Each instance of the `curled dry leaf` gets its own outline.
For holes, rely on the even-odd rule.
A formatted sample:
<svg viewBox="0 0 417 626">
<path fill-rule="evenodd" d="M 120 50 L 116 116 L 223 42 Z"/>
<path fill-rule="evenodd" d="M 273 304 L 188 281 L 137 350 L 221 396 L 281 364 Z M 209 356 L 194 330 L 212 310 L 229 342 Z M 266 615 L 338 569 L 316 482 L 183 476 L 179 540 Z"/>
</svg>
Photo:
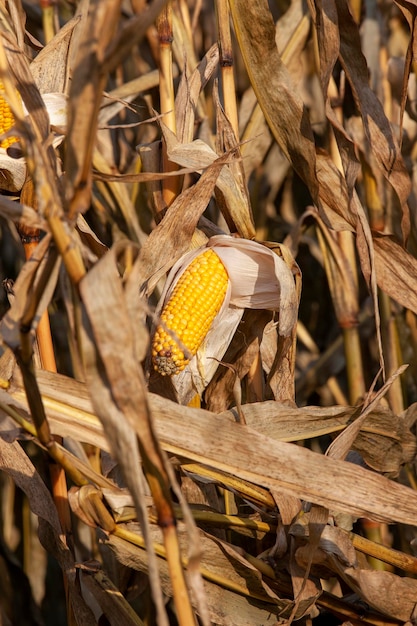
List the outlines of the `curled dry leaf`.
<svg viewBox="0 0 417 626">
<path fill-rule="evenodd" d="M 220 173 L 216 185 L 227 208 L 227 212 L 240 235 L 251 239 L 255 235 L 252 218 L 248 205 L 248 199 L 239 181 L 229 167 L 223 167 Z M 162 124 L 162 129 L 167 147 L 168 158 L 182 167 L 193 168 L 197 171 L 201 171 L 218 159 L 217 153 L 204 141 L 197 139 L 189 143 L 181 144 L 170 130 Z M 237 147 L 231 151 L 228 160 L 239 158 L 232 153 L 237 151 Z"/>
<path fill-rule="evenodd" d="M 417 588 L 417 580 L 410 578 L 402 578 L 388 571 L 377 571 L 369 569 L 357 568 L 344 568 L 337 566 L 337 572 L 360 597 L 373 608 L 390 617 L 407 622 L 411 621 L 415 619 Z"/>
<path fill-rule="evenodd" d="M 412 579 L 406 579 L 387 571 L 376 571 L 364 567 L 358 559 L 353 545 L 346 532 L 334 526 L 326 525 L 322 533 L 317 551 L 313 555 L 313 568 L 316 574 L 324 578 L 328 578 L 335 574 L 339 574 L 358 595 L 373 608 L 390 617 L 406 621 L 413 619 L 416 604 L 417 582 Z M 296 556 L 297 560 L 302 566 L 306 566 L 310 556 L 308 543 L 300 546 L 300 540 L 309 536 L 308 514 L 296 521 L 290 528 L 290 534 L 298 539 L 298 546 Z"/>
</svg>

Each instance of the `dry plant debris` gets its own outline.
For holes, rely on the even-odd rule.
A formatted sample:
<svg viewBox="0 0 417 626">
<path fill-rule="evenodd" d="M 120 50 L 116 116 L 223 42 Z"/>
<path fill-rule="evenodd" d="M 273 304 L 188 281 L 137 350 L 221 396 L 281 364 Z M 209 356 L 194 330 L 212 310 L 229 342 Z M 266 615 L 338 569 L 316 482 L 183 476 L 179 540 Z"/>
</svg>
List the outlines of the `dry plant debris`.
<svg viewBox="0 0 417 626">
<path fill-rule="evenodd" d="M 0 110 L 9 116 L 7 126 L 0 122 L 0 266 L 2 274 L 0 380 L 0 623 L 8 625 L 178 625 L 364 624 L 376 626 L 417 623 L 417 482 L 416 469 L 417 343 L 416 64 L 415 5 L 406 1 L 367 3 L 345 0 L 268 2 L 256 1 L 114 0 L 13 1 L 0 3 Z M 207 254 L 219 260 L 223 279 L 195 287 L 203 293 L 168 316 L 165 308 L 179 281 Z M 205 331 L 192 347 L 183 328 L 193 329 L 197 317 Z M 223 289 L 208 318 L 209 290 Z M 161 357 L 170 367 L 158 372 Z"/>
</svg>

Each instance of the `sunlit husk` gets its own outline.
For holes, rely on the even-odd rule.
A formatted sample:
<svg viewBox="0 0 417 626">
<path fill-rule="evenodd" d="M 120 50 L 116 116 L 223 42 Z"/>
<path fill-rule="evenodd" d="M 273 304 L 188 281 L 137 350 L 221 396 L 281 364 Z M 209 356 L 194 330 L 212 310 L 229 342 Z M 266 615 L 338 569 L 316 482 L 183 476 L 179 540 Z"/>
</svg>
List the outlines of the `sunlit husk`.
<svg viewBox="0 0 417 626">
<path fill-rule="evenodd" d="M 223 305 L 195 356 L 180 374 L 173 376 L 172 381 L 177 391 L 179 400 L 184 403 L 188 402 L 196 393 L 200 394 L 207 386 L 212 378 L 232 339 L 242 317 L 245 308 L 279 311 L 279 333 L 287 337 L 296 323 L 298 304 L 293 274 L 284 261 L 269 249 L 259 243 L 224 235 L 218 235 L 211 238 L 204 247 L 187 253 L 174 265 L 169 275 L 157 309 L 158 314 L 170 296 L 179 278 L 193 259 L 208 247 L 214 249 L 224 264 L 229 276 L 229 285 Z"/>
<path fill-rule="evenodd" d="M 15 193 L 21 190 L 26 178 L 26 162 L 24 157 L 20 157 L 16 158 L 9 155 L 5 149 L 0 148 L 0 186 L 2 190 Z M 66 127 L 66 98 L 64 94 L 56 93 L 42 94 L 42 96 L 49 115 L 51 126 L 61 128 Z M 64 140 L 64 134 L 54 134 L 53 144 L 55 148 Z M 23 110 L 26 116 L 29 113 L 23 105 Z"/>
</svg>

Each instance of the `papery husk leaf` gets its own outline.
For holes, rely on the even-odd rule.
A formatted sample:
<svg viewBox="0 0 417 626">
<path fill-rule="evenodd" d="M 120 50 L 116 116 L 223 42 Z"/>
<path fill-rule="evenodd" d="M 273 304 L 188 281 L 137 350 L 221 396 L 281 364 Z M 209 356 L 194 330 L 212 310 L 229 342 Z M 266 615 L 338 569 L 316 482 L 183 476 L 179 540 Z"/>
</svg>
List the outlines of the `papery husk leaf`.
<svg viewBox="0 0 417 626">
<path fill-rule="evenodd" d="M 204 339 L 195 356 L 190 362 L 186 368 L 172 379 L 172 383 L 177 393 L 178 401 L 182 404 L 188 404 L 194 395 L 202 393 L 209 383 L 217 369 L 238 326 L 243 314 L 243 309 L 239 308 L 229 308 L 226 300 L 225 305 L 215 319 L 209 331 Z"/>
<path fill-rule="evenodd" d="M 279 333 L 284 336 L 288 336 L 293 328 L 295 323 L 298 311 L 298 301 L 293 274 L 283 259 L 264 246 L 252 241 L 219 235 L 211 238 L 207 245 L 213 248 L 223 261 L 229 274 L 232 289 L 230 301 L 232 305 L 243 308 L 279 311 Z"/>
<path fill-rule="evenodd" d="M 264 327 L 272 317 L 272 313 L 267 311 L 246 310 L 236 333 L 221 360 L 226 366 L 219 366 L 205 392 L 204 397 L 207 409 L 215 413 L 219 413 L 228 409 L 231 404 L 235 404 L 235 384 L 236 378 L 240 381 L 246 376 L 259 352 L 259 346 L 262 339 Z"/>
<path fill-rule="evenodd" d="M 14 159 L 8 156 L 4 150 L 0 149 L 0 186 L 2 191 L 7 191 L 13 193 L 19 192 L 23 186 L 26 179 L 27 169 L 25 159 L 21 158 Z"/>
</svg>

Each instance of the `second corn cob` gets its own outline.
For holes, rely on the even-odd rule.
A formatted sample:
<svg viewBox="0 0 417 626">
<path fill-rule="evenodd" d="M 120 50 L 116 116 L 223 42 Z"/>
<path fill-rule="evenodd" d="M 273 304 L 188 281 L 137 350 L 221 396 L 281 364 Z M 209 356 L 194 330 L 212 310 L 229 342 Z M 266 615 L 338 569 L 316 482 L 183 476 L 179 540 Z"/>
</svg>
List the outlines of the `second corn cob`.
<svg viewBox="0 0 417 626">
<path fill-rule="evenodd" d="M 4 94 L 4 85 L 0 80 L 0 137 L 12 128 L 15 122 L 13 114 L 9 105 L 5 99 Z M 17 137 L 12 136 L 6 138 L 0 142 L 0 148 L 6 149 L 18 141 Z"/>
<path fill-rule="evenodd" d="M 216 253 L 212 249 L 208 249 L 194 258 L 180 277 L 174 289 L 170 298 L 164 307 L 160 317 L 162 323 L 157 328 L 154 336 L 152 348 L 152 357 L 154 369 L 164 375 L 174 375 L 182 371 L 196 353 L 220 309 L 225 299 L 228 283 L 228 274 L 222 262 Z"/>
</svg>

